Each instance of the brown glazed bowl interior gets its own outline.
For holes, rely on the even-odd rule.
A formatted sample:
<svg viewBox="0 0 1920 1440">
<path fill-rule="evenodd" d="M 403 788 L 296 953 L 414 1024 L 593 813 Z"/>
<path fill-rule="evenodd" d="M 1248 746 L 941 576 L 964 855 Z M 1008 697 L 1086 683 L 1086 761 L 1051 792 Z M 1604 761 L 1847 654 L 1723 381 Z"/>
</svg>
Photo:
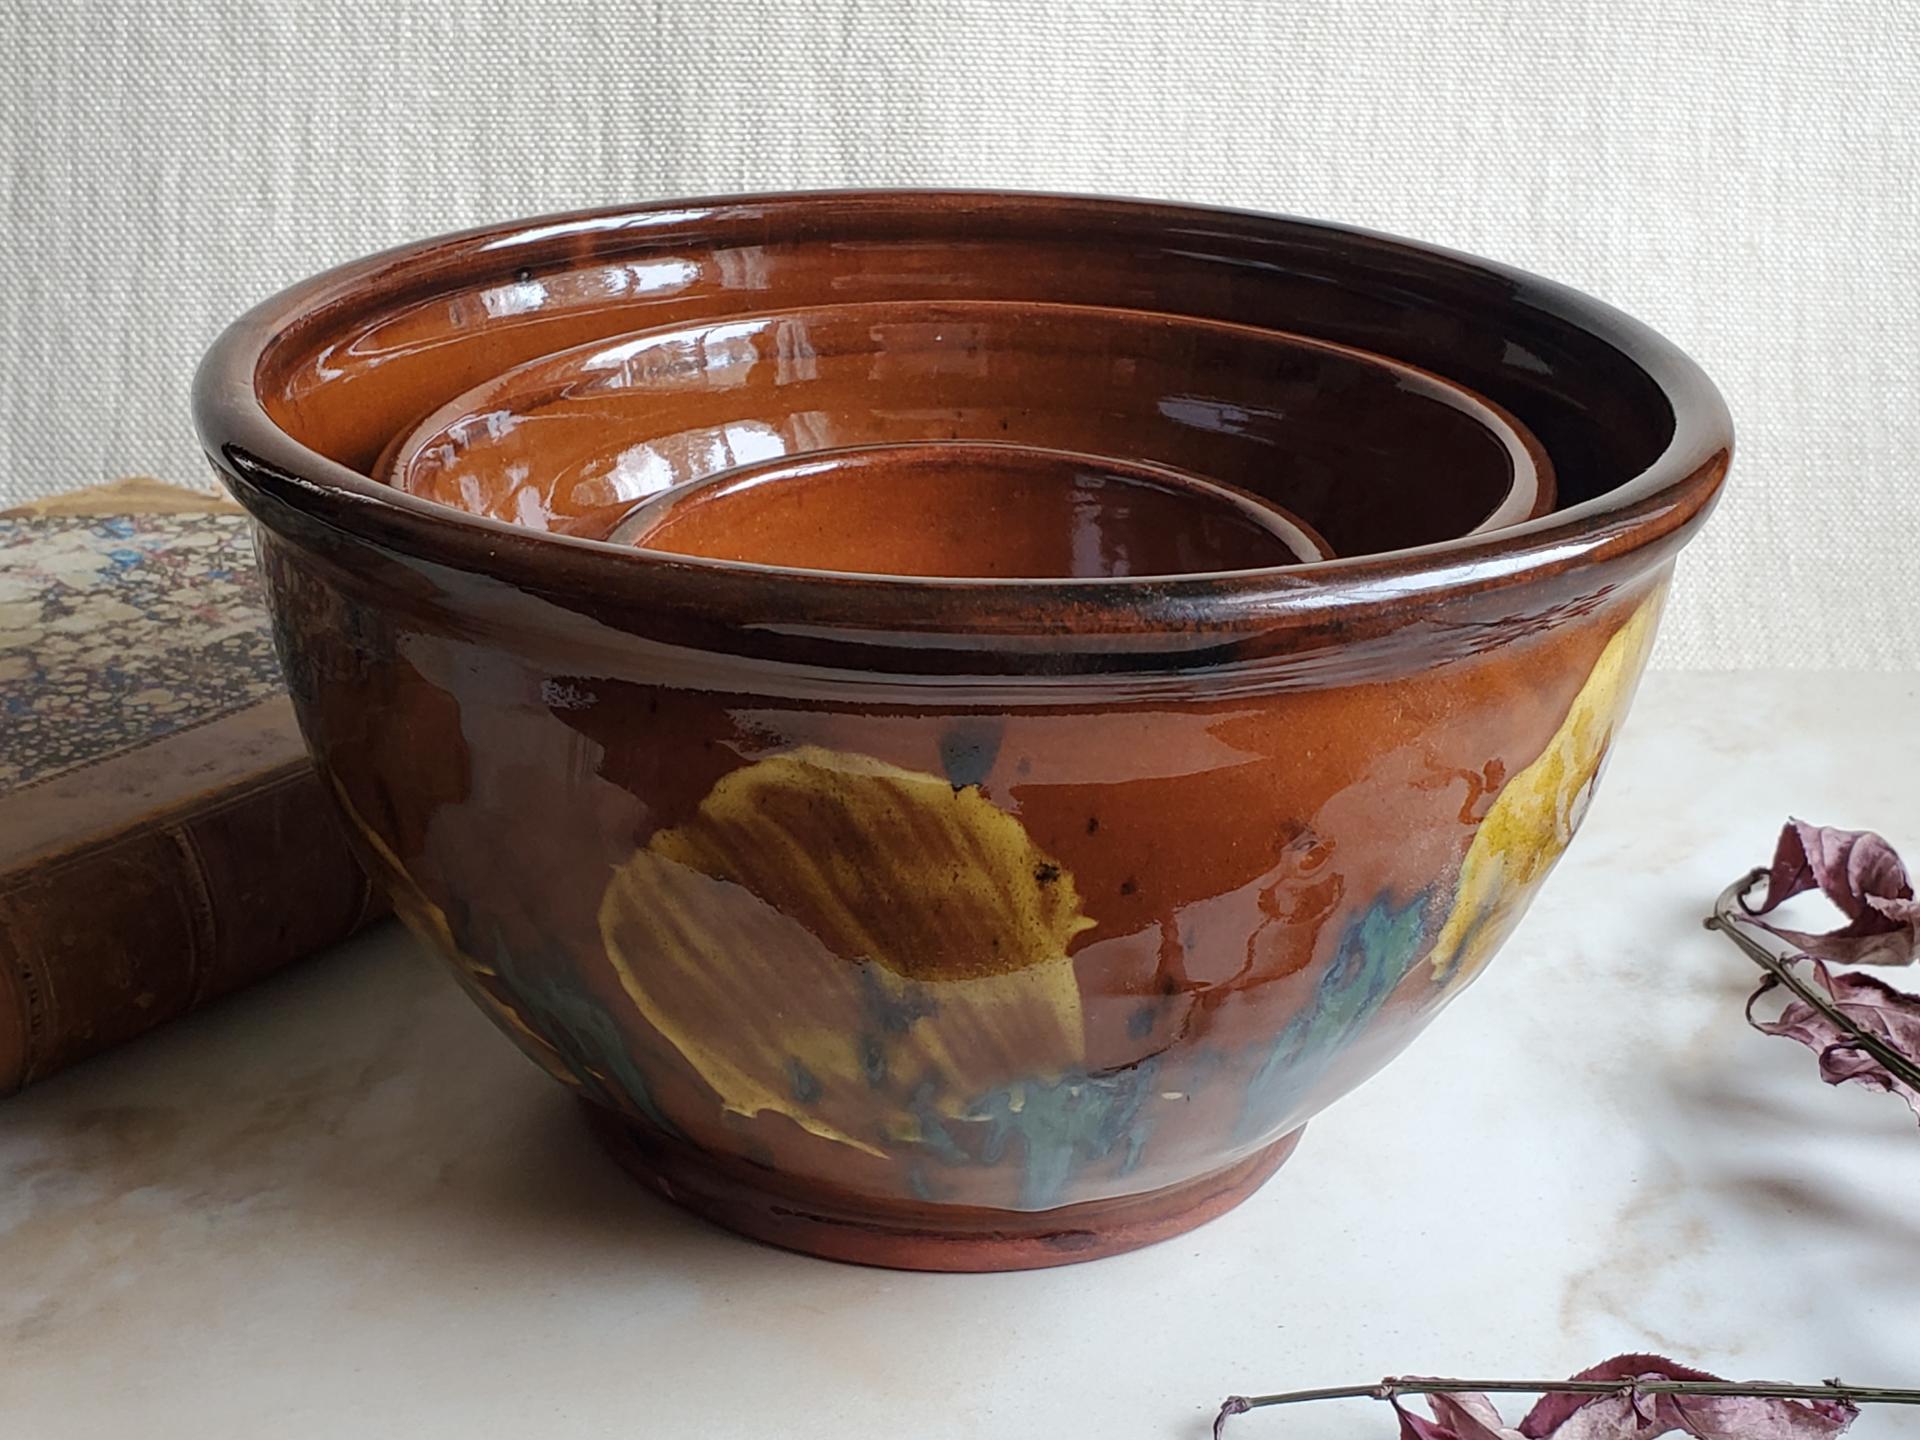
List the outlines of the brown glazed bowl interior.
<svg viewBox="0 0 1920 1440">
<path fill-rule="evenodd" d="M 1308 1119 L 1387 1062 L 1486 965 L 1574 836 L 1633 695 L 1677 552 L 1705 520 L 1730 459 L 1731 421 L 1712 383 L 1669 343 L 1611 308 L 1542 279 L 1421 244 L 1303 220 L 1142 202 L 1005 194 L 887 192 L 693 200 L 563 216 L 430 241 L 334 270 L 266 302 L 224 334 L 201 367 L 194 404 L 206 451 L 253 517 L 287 682 L 321 776 L 394 906 L 509 1037 L 578 1096 L 620 1160 L 672 1201 L 774 1244 L 874 1263 L 957 1270 L 1044 1265 L 1108 1254 L 1186 1230 L 1246 1197 L 1288 1156 Z M 611 384 L 606 426 L 636 439 L 763 423 L 784 448 L 710 456 L 703 473 L 847 442 L 947 441 L 932 389 L 910 435 L 857 422 L 872 367 L 914 349 L 859 340 L 940 313 L 999 328 L 965 381 L 995 440 L 1057 445 L 1083 435 L 1068 419 L 1016 433 L 997 367 L 1062 342 L 1079 358 L 1017 368 L 1036 412 L 1087 418 L 1084 450 L 1125 463 L 1156 463 L 1290 503 L 1284 464 L 1246 365 L 1204 366 L 1205 353 L 1298 355 L 1296 335 L 1420 370 L 1509 414 L 1551 459 L 1555 509 L 1477 531 L 1481 479 L 1376 466 L 1366 503 L 1342 510 L 1351 482 L 1297 493 L 1340 557 L 1230 573 L 1023 579 L 830 573 L 664 553 L 541 528 L 569 504 L 610 529 L 639 495 L 571 496 L 551 484 L 594 440 L 542 446 L 506 490 L 435 498 L 375 474 L 419 430 L 489 411 L 468 397 L 554 364 L 576 386 L 583 358 L 672 333 L 663 368 Z M 1280 1185 L 1271 1218 L 1338 1244 L 1339 1228 Z M 1386 553 L 1344 552 L 1414 522 L 1447 530 Z M 1149 334 L 1134 373 L 1086 337 Z M 490 506 L 516 490 L 533 496 L 517 525 Z M 1038 319 L 1042 306 L 1091 306 L 1096 320 Z M 1063 375 L 1114 386 L 1071 394 Z"/>
<path fill-rule="evenodd" d="M 609 535 L 610 540 L 662 551 L 756 565 L 874 575 L 1025 579 L 1184 575 L 1270 568 L 1332 557 L 1326 543 L 1285 510 L 1240 491 L 1160 466 L 1012 445 L 949 442 L 852 448 L 739 467 L 675 487 L 639 504 Z"/>
<path fill-rule="evenodd" d="M 599 537 L 635 498 L 756 460 L 889 442 L 1001 441 L 1173 466 L 1251 491 L 1302 516 L 1343 555 L 1398 549 L 1515 523 L 1553 508 L 1552 466 L 1531 435 L 1471 391 L 1391 359 L 1296 336 L 1183 317 L 1102 308 L 972 300 L 841 305 L 658 328 L 540 358 L 458 396 L 401 441 L 381 472 L 410 492 L 525 525 Z"/>
</svg>

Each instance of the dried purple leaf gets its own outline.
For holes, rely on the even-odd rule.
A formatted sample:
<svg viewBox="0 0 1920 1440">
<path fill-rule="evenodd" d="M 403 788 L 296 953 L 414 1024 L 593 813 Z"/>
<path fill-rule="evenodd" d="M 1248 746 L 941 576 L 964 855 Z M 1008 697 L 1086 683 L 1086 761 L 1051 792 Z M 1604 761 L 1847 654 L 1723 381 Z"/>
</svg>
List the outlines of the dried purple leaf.
<svg viewBox="0 0 1920 1440">
<path fill-rule="evenodd" d="M 1595 1397 L 1556 1393 L 1544 1396 L 1520 1423 L 1519 1434 L 1527 1440 L 1643 1440 L 1676 1433 L 1702 1440 L 1818 1440 L 1843 1433 L 1857 1416 L 1857 1408 L 1846 1401 L 1770 1399 L 1740 1396 L 1635 1393 Z M 1716 1382 L 1719 1377 L 1652 1355 L 1622 1355 L 1580 1373 L 1575 1380 L 1680 1380 Z"/>
<path fill-rule="evenodd" d="M 1813 957 L 1839 963 L 1891 965 L 1912 963 L 1920 953 L 1920 905 L 1904 865 L 1892 847 L 1877 833 L 1814 826 L 1792 819 L 1782 829 L 1768 876 L 1768 890 L 1758 907 L 1744 907 L 1754 922 Z M 1847 918 L 1846 924 L 1827 932 L 1798 932 L 1760 918 L 1791 897 L 1818 888 Z"/>
<path fill-rule="evenodd" d="M 1769 974 L 1748 1001 L 1748 1021 L 1762 1033 L 1794 1039 L 1818 1053 L 1821 1077 L 1832 1086 L 1854 1080 L 1870 1088 L 1899 1095 L 1920 1118 L 1920 1089 L 1893 1074 L 1828 1017 L 1801 999 L 1791 1000 L 1773 1022 L 1754 1018 L 1754 1006 L 1781 983 Z M 1904 993 L 1869 975 L 1833 971 L 1816 959 L 1812 970 L 1831 1001 L 1854 1025 L 1904 1055 L 1920 1057 L 1920 996 Z"/>
<path fill-rule="evenodd" d="M 1429 1420 L 1410 1413 L 1401 1406 L 1397 1398 L 1392 1402 L 1401 1426 L 1401 1440 L 1523 1440 L 1519 1432 L 1505 1427 L 1498 1412 L 1485 1395 L 1469 1392 L 1432 1394 L 1427 1401 L 1434 1417 Z"/>
<path fill-rule="evenodd" d="M 1431 1419 L 1410 1413 L 1395 1395 L 1391 1397 L 1400 1425 L 1400 1440 L 1650 1440 L 1675 1433 L 1701 1440 L 1822 1440 L 1845 1432 L 1859 1412 L 1845 1399 L 1795 1399 L 1746 1395 L 1654 1393 L 1625 1388 L 1631 1382 L 1704 1382 L 1711 1387 L 1725 1384 L 1715 1376 L 1656 1356 L 1623 1354 L 1572 1377 L 1577 1382 L 1619 1382 L 1624 1388 L 1601 1393 L 1551 1392 L 1543 1396 L 1516 1428 L 1508 1428 L 1486 1396 L 1476 1392 L 1430 1393 Z M 1411 1379 L 1401 1383 L 1413 1388 L 1427 1382 Z"/>
</svg>

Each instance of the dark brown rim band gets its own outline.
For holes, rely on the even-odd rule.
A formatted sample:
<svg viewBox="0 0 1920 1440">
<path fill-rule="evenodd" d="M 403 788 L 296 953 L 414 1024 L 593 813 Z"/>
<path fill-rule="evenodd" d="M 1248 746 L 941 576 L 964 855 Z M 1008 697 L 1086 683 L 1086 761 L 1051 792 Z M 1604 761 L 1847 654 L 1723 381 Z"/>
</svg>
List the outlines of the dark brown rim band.
<svg viewBox="0 0 1920 1440">
<path fill-rule="evenodd" d="M 482 229 L 408 246 L 334 269 L 278 294 L 236 321 L 214 344 L 195 378 L 194 412 L 203 443 L 268 525 L 316 540 L 320 526 L 416 559 L 495 579 L 580 609 L 687 613 L 703 623 L 808 635 L 878 632 L 893 636 L 1080 637 L 1168 652 L 1203 634 L 1219 640 L 1277 631 L 1376 631 L 1410 611 L 1604 564 L 1619 578 L 1667 559 L 1706 517 L 1731 454 L 1731 420 L 1718 391 L 1694 363 L 1655 332 L 1606 305 L 1548 280 L 1453 252 L 1356 228 L 1233 210 L 1101 198 L 970 191 L 859 191 L 728 197 L 606 209 Z M 927 234 L 1133 236 L 1239 253 L 1268 244 L 1365 256 L 1383 269 L 1492 282 L 1507 302 L 1606 344 L 1643 373 L 1671 407 L 1673 431 L 1662 453 L 1642 471 L 1594 498 L 1502 531 L 1382 555 L 1199 579 L 899 580 L 768 571 L 717 561 L 678 559 L 485 519 L 398 491 L 306 447 L 269 418 L 254 380 L 275 347 L 343 317 L 470 285 L 490 263 L 509 270 L 674 244 L 766 242 L 911 226 L 932 215 Z"/>
</svg>

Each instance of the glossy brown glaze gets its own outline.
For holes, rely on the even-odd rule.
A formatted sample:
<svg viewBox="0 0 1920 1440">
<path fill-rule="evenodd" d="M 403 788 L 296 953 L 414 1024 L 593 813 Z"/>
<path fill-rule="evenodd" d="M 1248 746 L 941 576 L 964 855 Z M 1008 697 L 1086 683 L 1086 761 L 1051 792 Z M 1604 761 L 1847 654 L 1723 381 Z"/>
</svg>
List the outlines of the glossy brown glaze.
<svg viewBox="0 0 1920 1440">
<path fill-rule="evenodd" d="M 206 447 L 255 517 L 290 685 L 321 769 L 396 905 L 506 1033 L 622 1131 L 619 1153 L 665 1193 L 763 1239 L 875 1263 L 965 1269 L 1072 1259 L 1178 1231 L 1243 1194 L 1312 1115 L 1388 1060 L 1486 964 L 1576 830 L 1650 645 L 1672 557 L 1703 520 L 1726 468 L 1730 427 L 1713 387 L 1671 347 L 1622 315 L 1543 281 L 1402 241 L 1278 218 L 1124 202 L 980 195 L 873 194 L 706 201 L 552 220 L 436 242 L 346 268 L 274 299 L 229 331 L 201 370 L 196 407 Z M 364 473 L 436 410 L 517 365 L 605 338 L 798 307 L 955 299 L 1112 305 L 1305 333 L 1415 363 L 1503 406 L 1552 454 L 1562 508 L 1533 520 L 1408 551 L 1223 575 L 1006 581 L 820 574 L 665 555 L 459 512 Z"/>
<path fill-rule="evenodd" d="M 969 301 L 839 305 L 653 329 L 539 358 L 457 396 L 396 443 L 377 471 L 412 493 L 527 526 L 598 537 L 634 499 L 754 461 L 890 442 L 999 441 L 1170 465 L 1249 490 L 1300 515 L 1345 555 L 1396 549 L 1518 523 L 1553 508 L 1552 465 L 1529 432 L 1471 391 L 1385 357 L 1295 336 L 1183 317 L 1089 307 Z"/>
<path fill-rule="evenodd" d="M 741 466 L 673 488 L 640 503 L 609 533 L 609 540 L 670 553 L 770 566 L 874 575 L 1022 579 L 1189 575 L 1267 568 L 1332 558 L 1326 543 L 1287 511 L 1241 491 L 1163 467 L 1023 446 L 947 442 L 831 450 L 796 459 Z"/>
</svg>

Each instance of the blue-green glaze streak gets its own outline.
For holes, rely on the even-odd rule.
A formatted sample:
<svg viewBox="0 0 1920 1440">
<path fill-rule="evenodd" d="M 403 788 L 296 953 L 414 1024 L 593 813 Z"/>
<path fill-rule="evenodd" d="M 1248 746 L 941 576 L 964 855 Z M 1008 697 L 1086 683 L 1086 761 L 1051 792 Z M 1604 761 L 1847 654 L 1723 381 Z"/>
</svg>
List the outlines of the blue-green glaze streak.
<svg viewBox="0 0 1920 1440">
<path fill-rule="evenodd" d="M 679 1130 L 654 1103 L 647 1081 L 629 1054 L 627 1042 L 610 1014 L 593 997 L 570 990 L 548 975 L 536 979 L 521 973 L 501 935 L 493 936 L 492 965 L 515 997 L 527 1024 L 551 1045 L 588 1094 L 617 1110 L 632 1106 L 665 1132 L 677 1135 Z M 620 1092 L 614 1093 L 602 1077 L 610 1077 Z"/>
<path fill-rule="evenodd" d="M 997 1164 L 1010 1144 L 1019 1143 L 1024 1158 L 1019 1206 L 1032 1211 L 1057 1206 L 1077 1168 L 1119 1157 L 1118 1173 L 1125 1174 L 1137 1164 L 1147 1139 L 1146 1100 L 1152 1095 L 1159 1062 L 1151 1058 L 1127 1069 L 1095 1075 L 1077 1072 L 1052 1080 L 1036 1080 L 998 1090 L 970 1110 L 968 1118 L 985 1120 L 990 1127 L 980 1153 L 983 1163 Z"/>
<path fill-rule="evenodd" d="M 1240 1127 L 1244 1138 L 1268 1135 L 1287 1120 L 1326 1072 L 1334 1057 L 1359 1034 L 1423 952 L 1426 938 L 1424 920 L 1430 895 L 1425 891 L 1397 910 L 1385 894 L 1347 925 L 1334 958 L 1318 982 L 1313 997 L 1284 1027 L 1249 1084 Z"/>
</svg>

